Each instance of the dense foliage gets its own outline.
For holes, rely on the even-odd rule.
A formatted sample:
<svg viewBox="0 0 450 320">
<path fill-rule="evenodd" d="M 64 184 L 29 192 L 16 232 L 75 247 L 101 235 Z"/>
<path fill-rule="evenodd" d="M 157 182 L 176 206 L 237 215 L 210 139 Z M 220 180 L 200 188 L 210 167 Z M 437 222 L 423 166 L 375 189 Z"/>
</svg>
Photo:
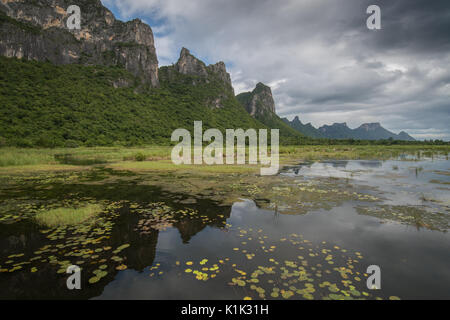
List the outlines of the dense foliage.
<svg viewBox="0 0 450 320">
<path fill-rule="evenodd" d="M 194 120 L 203 120 L 204 129 L 213 127 L 223 130 L 230 128 L 267 128 L 263 124 L 252 118 L 233 97 L 224 96 L 222 108 L 211 108 L 204 102 L 222 93 L 223 89 L 214 82 L 194 85 L 188 76 L 179 75 L 171 81 L 161 81 L 161 89 L 146 89 L 135 86 L 133 76 L 122 68 L 114 67 L 71 65 L 57 66 L 47 63 L 25 61 L 0 57 L 0 145 L 28 147 L 36 146 L 41 147 L 112 145 L 170 144 L 170 137 L 173 131 L 178 128 L 193 129 Z M 127 83 L 132 84 L 125 88 L 115 88 L 113 83 Z M 164 67 L 160 72 L 164 75 Z"/>
<path fill-rule="evenodd" d="M 70 65 L 58 66 L 48 63 L 20 60 L 0 57 L 0 146 L 39 147 L 61 147 L 158 144 L 169 145 L 171 135 L 174 129 L 185 128 L 192 131 L 194 120 L 203 120 L 204 129 L 217 127 L 223 131 L 229 128 L 280 128 L 281 144 L 363 144 L 419 144 L 414 142 L 383 141 L 333 140 L 326 139 L 316 140 L 300 137 L 292 133 L 293 129 L 285 130 L 287 126 L 280 118 L 261 119 L 264 124 L 252 118 L 235 98 L 217 81 L 202 82 L 194 77 L 177 74 L 167 77 L 168 68 L 161 68 L 161 89 L 142 88 L 137 85 L 133 76 L 120 67 Z M 219 96 L 222 98 L 223 108 L 213 108 L 207 103 Z M 128 83 L 128 88 L 115 88 L 113 84 Z M 441 141 L 430 141 L 429 144 L 446 144 Z"/>
</svg>

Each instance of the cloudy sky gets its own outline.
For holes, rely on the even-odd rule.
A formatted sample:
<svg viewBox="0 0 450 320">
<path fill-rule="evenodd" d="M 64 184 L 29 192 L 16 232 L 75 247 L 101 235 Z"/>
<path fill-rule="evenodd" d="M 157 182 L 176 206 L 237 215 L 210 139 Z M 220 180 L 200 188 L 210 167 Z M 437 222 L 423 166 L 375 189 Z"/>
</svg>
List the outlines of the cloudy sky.
<svg viewBox="0 0 450 320">
<path fill-rule="evenodd" d="M 187 47 L 195 55 L 209 64 L 224 60 L 231 75 L 237 93 L 252 90 L 259 81 L 272 86 L 278 115 L 291 118 L 298 114 L 303 123 L 310 122 L 316 126 L 346 121 L 352 129 L 366 122 L 381 122 L 384 127 L 397 133 L 404 130 L 419 139 L 450 139 L 450 0 L 225 0 L 101 0 L 121 21 L 139 17 L 153 28 L 160 65 L 167 65 L 177 61 L 181 47 Z M 367 7 L 372 4 L 380 5 L 382 30 L 369 30 L 366 25 Z"/>
</svg>

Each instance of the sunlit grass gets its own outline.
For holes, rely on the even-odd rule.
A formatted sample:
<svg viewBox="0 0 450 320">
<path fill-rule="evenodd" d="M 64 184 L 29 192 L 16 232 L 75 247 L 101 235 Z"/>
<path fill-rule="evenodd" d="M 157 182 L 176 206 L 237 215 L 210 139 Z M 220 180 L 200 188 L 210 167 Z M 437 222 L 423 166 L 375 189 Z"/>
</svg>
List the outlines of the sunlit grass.
<svg viewBox="0 0 450 320">
<path fill-rule="evenodd" d="M 53 166 L 103 164 L 118 164 L 122 167 L 161 170 L 178 170 L 183 167 L 174 168 L 170 163 L 172 147 L 168 146 L 147 146 L 145 147 L 97 147 L 89 148 L 85 147 L 71 149 L 67 148 L 45 149 L 0 148 L 0 168 L 31 166 L 45 168 L 44 165 Z M 359 159 L 370 160 L 382 160 L 396 158 L 403 154 L 414 155 L 418 158 L 425 157 L 432 157 L 438 154 L 449 157 L 450 146 L 409 145 L 401 146 L 334 146 L 315 145 L 311 146 L 280 146 L 280 160 L 282 164 L 300 160 L 307 160 L 311 161 L 332 159 L 353 160 Z M 214 170 L 220 167 L 230 167 L 230 169 L 218 169 L 234 171 L 238 166 L 204 166 L 204 170 Z M 60 160 L 69 154 L 71 162 L 65 163 Z M 132 162 L 142 162 L 142 164 L 136 164 Z M 245 154 L 248 156 L 248 149 Z"/>
<path fill-rule="evenodd" d="M 146 147 L 133 148 L 119 147 L 111 147 L 75 148 L 39 149 L 9 148 L 0 148 L 0 167 L 52 164 L 61 164 L 56 158 L 60 155 L 71 155 L 72 159 L 83 160 L 101 160 L 105 162 L 115 162 L 135 159 L 135 154 L 142 153 L 147 159 L 170 159 L 171 148 L 167 146 L 150 146 Z"/>
<path fill-rule="evenodd" d="M 83 207 L 77 208 L 62 208 L 54 209 L 46 211 L 39 213 L 35 216 L 36 221 L 40 224 L 49 227 L 56 227 L 70 225 L 76 225 L 87 221 L 93 218 L 99 214 L 103 209 L 102 205 L 94 204 L 90 204 Z"/>
<path fill-rule="evenodd" d="M 2 148 L 0 151 L 0 167 L 19 166 L 30 165 L 51 164 L 56 163 L 53 155 L 51 151 L 43 149 L 30 149 L 8 148 Z"/>
</svg>

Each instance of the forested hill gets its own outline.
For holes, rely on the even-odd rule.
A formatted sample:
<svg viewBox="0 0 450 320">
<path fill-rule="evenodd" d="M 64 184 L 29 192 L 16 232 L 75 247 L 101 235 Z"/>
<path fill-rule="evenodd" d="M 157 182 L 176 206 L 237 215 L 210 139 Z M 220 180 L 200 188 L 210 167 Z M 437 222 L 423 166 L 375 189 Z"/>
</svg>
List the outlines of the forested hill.
<svg viewBox="0 0 450 320">
<path fill-rule="evenodd" d="M 152 28 L 138 19 L 122 23 L 98 0 L 80 0 L 77 4 L 82 9 L 81 30 L 69 30 L 66 25 L 67 17 L 65 10 L 70 4 L 65 0 L 35 0 L 37 1 L 12 2 L 0 7 L 0 139 L 0 145 L 53 147 L 66 146 L 169 144 L 172 132 L 179 128 L 193 129 L 194 121 L 203 121 L 205 130 L 209 128 L 227 129 L 276 128 L 251 117 L 236 99 L 230 77 L 223 62 L 207 66 L 183 47 L 179 61 L 173 66 L 159 68 Z M 285 144 L 299 144 L 306 138 L 287 127 L 280 128 L 280 141 Z"/>
<path fill-rule="evenodd" d="M 108 145 L 169 144 L 172 131 L 178 128 L 192 129 L 194 120 L 203 120 L 205 130 L 212 127 L 224 130 L 230 128 L 268 128 L 250 116 L 234 97 L 224 97 L 220 108 L 213 108 L 205 104 L 205 100 L 213 100 L 221 90 L 218 81 L 199 82 L 194 86 L 192 82 L 195 76 L 184 75 L 176 72 L 176 80 L 161 79 L 161 88 L 142 90 L 137 80 L 131 73 L 120 67 L 86 66 L 71 64 L 58 66 L 50 63 L 20 60 L 13 58 L 0 57 L 0 144 L 26 147 L 39 146 L 43 147 Z M 281 142 L 285 144 L 298 143 L 300 139 L 290 139 L 282 137 Z M 163 69 L 160 74 L 164 75 L 168 71 Z"/>
</svg>

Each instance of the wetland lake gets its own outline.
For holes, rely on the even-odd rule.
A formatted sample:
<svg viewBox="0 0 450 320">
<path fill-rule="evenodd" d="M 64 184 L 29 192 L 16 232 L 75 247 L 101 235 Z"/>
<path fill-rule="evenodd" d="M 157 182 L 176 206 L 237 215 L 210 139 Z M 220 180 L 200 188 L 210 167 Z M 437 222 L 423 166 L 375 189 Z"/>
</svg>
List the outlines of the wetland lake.
<svg viewBox="0 0 450 320">
<path fill-rule="evenodd" d="M 158 172 L 125 170 L 104 164 L 89 165 L 87 169 L 34 173 L 3 173 L 0 178 L 0 299 L 326 299 L 450 299 L 450 237 L 448 233 L 450 218 L 450 162 L 447 155 L 433 158 L 369 161 L 364 160 L 303 162 L 284 167 L 278 176 L 261 177 L 253 173 Z M 77 224 L 53 224 L 37 218 L 41 213 L 60 208 L 84 208 L 88 206 L 100 208 L 96 215 Z M 366 285 L 367 269 L 371 264 L 381 267 L 381 290 L 369 290 Z M 67 268 L 71 265 L 81 266 L 81 290 L 67 290 Z"/>
</svg>

